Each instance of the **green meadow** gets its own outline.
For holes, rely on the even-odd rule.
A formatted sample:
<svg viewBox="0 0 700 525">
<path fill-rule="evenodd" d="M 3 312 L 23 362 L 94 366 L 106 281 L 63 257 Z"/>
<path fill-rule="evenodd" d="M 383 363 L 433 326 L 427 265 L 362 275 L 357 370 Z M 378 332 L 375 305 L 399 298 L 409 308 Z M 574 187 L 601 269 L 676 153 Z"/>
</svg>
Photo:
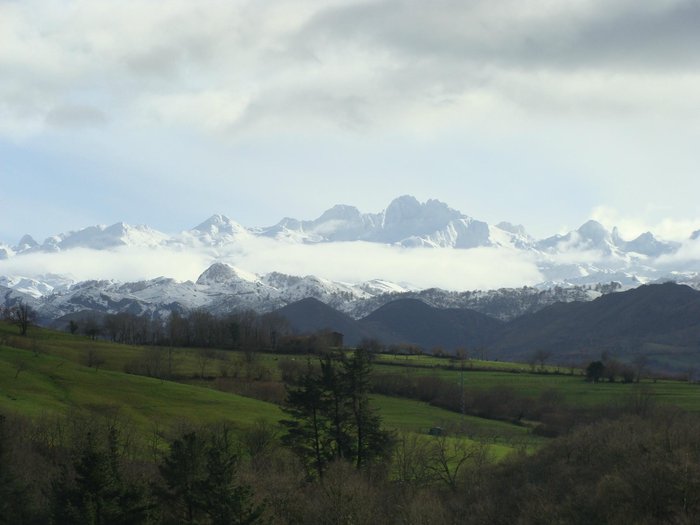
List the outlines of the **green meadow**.
<svg viewBox="0 0 700 525">
<path fill-rule="evenodd" d="M 128 420 L 142 433 L 151 432 L 154 426 L 167 427 L 182 423 L 199 424 L 226 422 L 237 428 L 245 428 L 260 420 L 276 423 L 286 416 L 277 404 L 220 390 L 218 380 L 224 373 L 229 381 L 245 381 L 243 370 L 245 357 L 242 352 L 133 346 L 120 344 L 33 327 L 27 337 L 17 335 L 15 327 L 0 322 L 0 411 L 18 413 L 36 417 L 81 411 L 97 415 L 116 414 Z M 661 404 L 673 405 L 689 411 L 700 411 L 700 386 L 681 381 L 644 379 L 640 384 L 607 383 L 591 384 L 584 381 L 580 371 L 570 375 L 546 366 L 543 373 L 533 373 L 531 365 L 488 361 L 460 361 L 421 355 L 404 356 L 378 355 L 374 373 L 434 378 L 460 385 L 469 393 L 506 388 L 528 397 L 551 395 L 575 407 L 593 408 L 621 402 L 641 394 Z M 412 399 L 373 394 L 372 398 L 386 426 L 399 432 L 426 434 L 432 427 L 439 427 L 453 435 L 489 444 L 497 458 L 518 447 L 534 448 L 546 440 L 532 434 L 530 426 L 460 414 Z M 255 356 L 255 366 L 264 373 L 265 381 L 280 384 L 280 361 L 295 361 L 303 367 L 308 357 L 260 353 Z M 157 353 L 162 369 L 170 358 L 170 372 L 176 381 L 124 372 Z"/>
</svg>

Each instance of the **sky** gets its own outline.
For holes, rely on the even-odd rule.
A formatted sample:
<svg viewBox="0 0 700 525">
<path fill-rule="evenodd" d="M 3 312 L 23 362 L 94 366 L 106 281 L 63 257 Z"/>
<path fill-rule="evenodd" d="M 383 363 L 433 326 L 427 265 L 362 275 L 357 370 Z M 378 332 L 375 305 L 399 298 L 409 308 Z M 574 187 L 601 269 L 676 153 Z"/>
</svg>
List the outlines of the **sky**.
<svg viewBox="0 0 700 525">
<path fill-rule="evenodd" d="M 641 2 L 630 0 L 468 0 L 342 0 L 252 1 L 174 0 L 159 2 L 121 0 L 0 0 L 0 242 L 12 245 L 26 232 L 41 240 L 51 234 L 120 221 L 173 233 L 193 227 L 214 213 L 222 213 L 247 226 L 268 226 L 287 216 L 311 220 L 336 203 L 352 204 L 365 212 L 379 212 L 400 194 L 439 199 L 468 215 L 494 224 L 503 220 L 523 224 L 536 238 L 564 232 L 594 218 L 630 237 L 650 228 L 664 238 L 681 239 L 700 227 L 700 178 L 697 174 L 700 137 L 700 2 L 675 0 Z"/>
</svg>

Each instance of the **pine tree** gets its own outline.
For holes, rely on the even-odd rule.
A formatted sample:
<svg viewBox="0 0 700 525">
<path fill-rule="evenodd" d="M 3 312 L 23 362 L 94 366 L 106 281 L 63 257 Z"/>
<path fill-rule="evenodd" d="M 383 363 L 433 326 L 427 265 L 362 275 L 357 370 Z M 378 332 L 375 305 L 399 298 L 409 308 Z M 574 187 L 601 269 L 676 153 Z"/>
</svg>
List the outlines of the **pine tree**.
<svg viewBox="0 0 700 525">
<path fill-rule="evenodd" d="M 175 510 L 173 518 L 178 523 L 210 523 L 214 525 L 248 525 L 259 521 L 264 507 L 254 505 L 252 501 L 252 491 L 248 486 L 238 483 L 236 478 L 238 463 L 238 458 L 234 451 L 230 431 L 224 428 L 203 438 L 192 431 L 173 441 L 170 446 L 170 452 L 159 469 L 167 485 L 167 490 L 162 493 L 164 503 L 174 505 Z"/>
<path fill-rule="evenodd" d="M 144 523 L 147 519 L 148 506 L 146 501 L 144 488 L 137 484 L 126 482 L 122 478 L 118 446 L 119 435 L 116 427 L 108 427 L 106 445 L 101 446 L 94 432 L 88 432 L 82 450 L 73 463 L 73 471 L 64 466 L 58 479 L 54 482 L 52 492 L 52 506 L 53 522 L 57 524 L 81 523 L 94 525 L 107 524 L 131 524 Z"/>
<path fill-rule="evenodd" d="M 377 458 L 388 454 L 392 443 L 391 434 L 381 429 L 381 419 L 371 406 L 369 392 L 371 366 L 368 353 L 360 348 L 349 359 L 344 354 L 326 355 L 320 358 L 319 371 L 309 366 L 298 387 L 288 390 L 286 411 L 294 419 L 281 421 L 289 429 L 282 441 L 289 446 L 321 477 L 328 463 L 334 459 L 342 459 L 352 462 L 359 469 Z"/>
<path fill-rule="evenodd" d="M 159 468 L 162 475 L 167 485 L 167 489 L 161 495 L 165 502 L 175 506 L 175 513 L 182 523 L 195 523 L 201 512 L 203 505 L 201 494 L 199 489 L 206 476 L 205 450 L 203 442 L 195 432 L 190 432 L 175 440 L 170 445 L 170 451 Z"/>
</svg>

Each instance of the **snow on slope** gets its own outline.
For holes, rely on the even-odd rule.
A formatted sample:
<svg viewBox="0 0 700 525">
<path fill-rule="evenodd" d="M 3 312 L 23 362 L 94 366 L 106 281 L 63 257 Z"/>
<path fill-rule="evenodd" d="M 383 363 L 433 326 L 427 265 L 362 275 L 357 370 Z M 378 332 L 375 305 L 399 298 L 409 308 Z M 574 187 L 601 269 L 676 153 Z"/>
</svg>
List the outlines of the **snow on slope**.
<svg viewBox="0 0 700 525">
<path fill-rule="evenodd" d="M 260 276 L 225 263 L 216 262 L 204 271 L 195 282 L 189 281 L 181 282 L 165 277 L 135 282 L 122 283 L 111 280 L 93 280 L 71 283 L 52 275 L 50 283 L 28 278 L 2 278 L 0 286 L 16 293 L 26 294 L 36 300 L 35 304 L 42 318 L 54 319 L 65 315 L 86 311 L 109 313 L 127 312 L 132 314 L 162 316 L 173 310 L 181 311 L 204 308 L 216 313 L 250 309 L 261 312 L 267 312 L 308 297 L 314 297 L 338 309 L 343 309 L 350 303 L 370 298 L 386 290 L 399 291 L 402 287 L 386 281 L 379 281 L 357 285 L 335 282 L 313 276 L 299 277 L 276 273 Z"/>
<path fill-rule="evenodd" d="M 124 246 L 135 247 L 156 247 L 166 241 L 168 236 L 145 225 L 133 226 L 121 222 L 108 226 L 99 225 L 88 227 L 80 230 L 56 235 L 47 238 L 41 246 L 28 235 L 25 235 L 19 243 L 20 253 L 30 253 L 39 251 L 48 252 L 66 251 L 75 248 L 84 248 L 102 250 Z"/>
<path fill-rule="evenodd" d="M 626 285 L 656 279 L 677 271 L 687 274 L 700 270 L 700 263 L 693 258 L 678 262 L 671 257 L 679 251 L 680 244 L 658 240 L 650 231 L 630 240 L 623 239 L 616 229 L 609 231 L 597 221 L 588 221 L 576 230 L 537 241 L 520 226 L 502 222 L 494 226 L 470 217 L 437 200 L 419 201 L 413 197 L 406 195 L 393 200 L 383 212 L 363 213 L 353 206 L 341 205 L 334 206 L 313 220 L 284 219 L 274 226 L 267 228 L 246 228 L 224 215 L 216 214 L 189 230 L 169 236 L 145 226 L 132 226 L 122 223 L 107 226 L 94 226 L 50 237 L 40 245 L 27 234 L 13 247 L 0 245 L 0 258 L 21 260 L 24 255 L 67 251 L 78 248 L 129 253 L 130 249 L 164 248 L 197 255 L 206 260 L 232 260 L 247 250 L 262 246 L 248 242 L 260 237 L 291 243 L 310 244 L 361 241 L 408 248 L 417 247 L 462 249 L 481 248 L 513 250 L 513 256 L 535 261 L 547 285 L 588 284 L 618 280 Z M 374 294 L 379 292 L 369 285 L 323 282 L 324 275 L 294 278 L 303 280 L 283 287 L 283 292 L 272 283 L 276 277 L 259 277 L 237 270 L 226 287 L 227 293 L 267 295 L 275 302 L 286 301 L 303 293 L 338 302 L 344 294 L 360 297 L 365 293 Z M 5 283 L 37 297 L 53 291 L 53 285 L 40 276 L 24 274 L 22 284 Z M 391 280 L 391 275 L 381 275 Z"/>
</svg>

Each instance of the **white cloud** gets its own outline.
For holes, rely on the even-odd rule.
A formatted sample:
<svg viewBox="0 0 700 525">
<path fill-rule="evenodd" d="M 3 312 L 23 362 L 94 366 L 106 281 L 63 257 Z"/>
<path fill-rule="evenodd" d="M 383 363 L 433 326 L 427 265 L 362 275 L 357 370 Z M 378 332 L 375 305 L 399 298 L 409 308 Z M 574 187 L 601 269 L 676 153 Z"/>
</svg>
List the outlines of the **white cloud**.
<svg viewBox="0 0 700 525">
<path fill-rule="evenodd" d="M 106 251 L 100 251 L 80 248 L 58 253 L 36 253 L 21 255 L 5 260 L 0 260 L 0 275 L 11 276 L 36 277 L 51 273 L 67 276 L 77 281 L 88 280 L 104 280 L 131 281 L 149 279 L 161 276 L 171 277 L 180 280 L 188 280 L 196 277 L 208 264 L 209 260 L 207 256 L 196 252 L 174 251 L 162 249 L 151 249 L 125 248 Z"/>
<path fill-rule="evenodd" d="M 355 242 L 309 245 L 300 245 L 254 239 L 232 263 L 259 273 L 278 271 L 298 275 L 312 274 L 330 279 L 348 282 L 358 282 L 379 278 L 407 284 L 420 288 L 437 287 L 461 290 L 520 286 L 537 283 L 542 279 L 533 259 L 524 254 L 505 249 L 481 248 L 466 250 L 418 248 L 407 249 L 372 243 Z"/>
<path fill-rule="evenodd" d="M 437 287 L 462 290 L 521 286 L 540 282 L 542 278 L 533 260 L 526 255 L 505 249 L 483 248 L 467 250 L 439 249 L 407 249 L 363 242 L 310 245 L 301 245 L 272 240 L 249 238 L 234 248 L 223 251 L 208 250 L 204 251 L 124 248 L 107 251 L 79 249 L 56 253 L 22 255 L 0 262 L 0 275 L 12 276 L 37 277 L 49 273 L 65 275 L 77 280 L 96 279 L 114 279 L 120 281 L 134 281 L 164 276 L 182 280 L 195 280 L 215 259 L 228 262 L 243 269 L 261 274 L 276 271 L 296 275 L 314 275 L 333 280 L 353 283 L 379 278 L 406 284 L 419 288 Z"/>
</svg>

